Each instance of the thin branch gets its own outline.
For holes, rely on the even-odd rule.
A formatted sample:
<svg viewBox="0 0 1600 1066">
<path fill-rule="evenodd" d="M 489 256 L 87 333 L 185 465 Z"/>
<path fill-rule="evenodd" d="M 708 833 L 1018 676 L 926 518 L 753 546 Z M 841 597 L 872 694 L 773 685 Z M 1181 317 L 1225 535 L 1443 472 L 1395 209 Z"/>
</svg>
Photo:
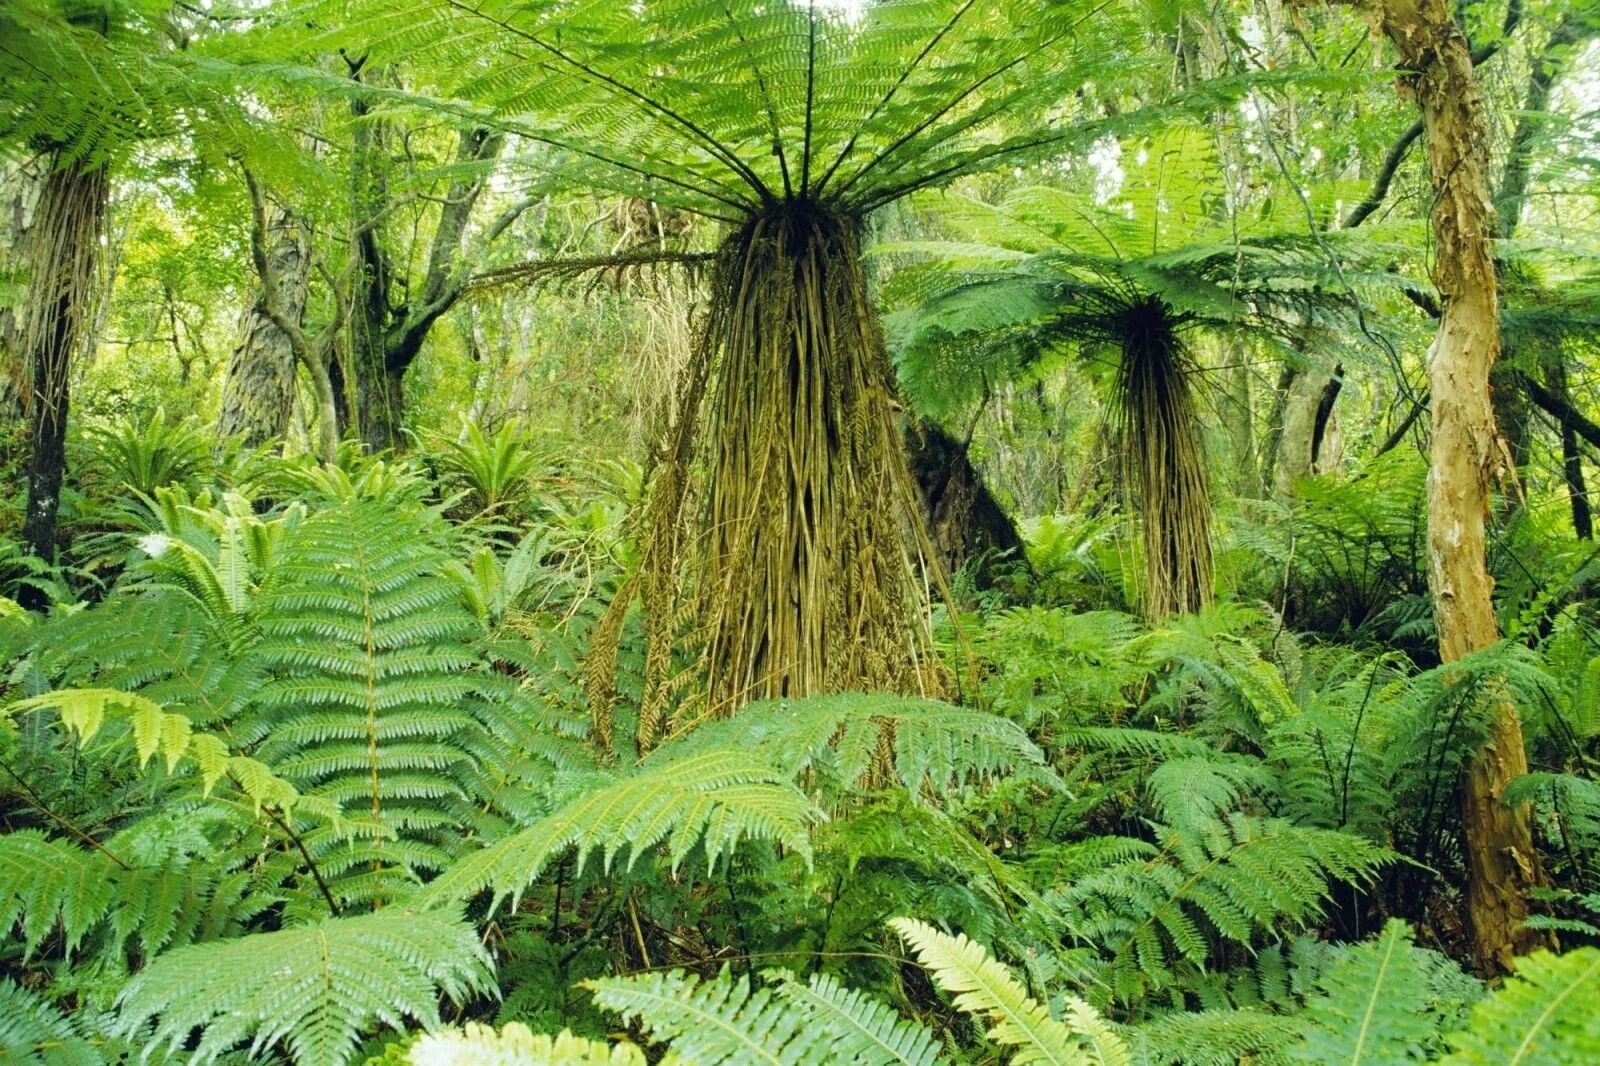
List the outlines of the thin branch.
<svg viewBox="0 0 1600 1066">
<path fill-rule="evenodd" d="M 1557 419 L 1564 428 L 1569 428 L 1581 436 L 1593 446 L 1600 448 L 1600 425 L 1578 410 L 1568 401 L 1549 388 L 1521 370 L 1513 370 L 1514 378 L 1535 404 Z"/>
<path fill-rule="evenodd" d="M 1383 204 L 1398 169 L 1412 146 L 1424 132 L 1423 123 L 1419 118 L 1395 141 L 1386 154 L 1368 195 L 1347 214 L 1340 227 L 1344 229 L 1350 229 L 1360 225 Z"/>
<path fill-rule="evenodd" d="M 302 856 L 331 912 L 332 916 L 338 917 L 341 909 L 332 894 L 319 868 L 302 839 L 291 827 L 278 811 L 268 804 L 261 808 L 267 815 L 294 844 Z"/>
<path fill-rule="evenodd" d="M 0 766 L 16 783 L 22 789 L 24 802 L 103 854 L 119 867 L 126 871 L 133 868 L 87 833 L 62 816 L 51 810 L 33 788 L 7 763 L 0 762 Z"/>
</svg>

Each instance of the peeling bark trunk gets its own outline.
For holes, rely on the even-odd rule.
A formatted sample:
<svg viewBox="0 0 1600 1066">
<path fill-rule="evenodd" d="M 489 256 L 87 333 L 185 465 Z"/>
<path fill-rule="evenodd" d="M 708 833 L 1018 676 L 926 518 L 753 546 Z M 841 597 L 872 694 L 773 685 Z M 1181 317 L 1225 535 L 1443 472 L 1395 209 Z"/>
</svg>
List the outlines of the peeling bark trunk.
<svg viewBox="0 0 1600 1066">
<path fill-rule="evenodd" d="M 1398 50 L 1422 114 L 1433 190 L 1434 282 L 1442 296 L 1442 318 L 1428 357 L 1432 426 L 1428 488 L 1429 571 L 1442 659 L 1447 663 L 1494 644 L 1499 637 L 1485 557 L 1485 527 L 1489 511 L 1491 478 L 1508 458 L 1496 431 L 1489 381 L 1500 347 L 1497 280 L 1490 247 L 1495 219 L 1487 175 L 1490 155 L 1486 107 L 1475 79 L 1470 49 L 1445 0 L 1385 0 L 1371 12 Z M 1467 910 L 1476 967 L 1484 974 L 1509 971 L 1515 954 L 1538 944 L 1538 934 L 1525 928 L 1529 892 L 1541 879 L 1526 807 L 1509 808 L 1500 801 L 1507 783 L 1528 769 L 1516 706 L 1508 702 L 1498 705 L 1486 741 L 1465 770 L 1461 786 Z"/>
<path fill-rule="evenodd" d="M 92 341 L 99 248 L 107 201 L 107 182 L 104 167 L 88 167 L 76 162 L 56 162 L 41 191 L 35 223 L 30 230 L 32 276 L 22 334 L 31 369 L 32 392 L 28 420 L 31 455 L 28 472 L 28 492 L 22 536 L 26 551 L 45 560 L 53 559 L 59 505 L 65 465 L 65 440 L 69 408 L 70 377 L 73 361 Z M 44 607 L 42 592 L 25 585 L 20 592 L 26 606 Z"/>
<path fill-rule="evenodd" d="M 311 259 L 305 233 L 298 221 L 288 212 L 279 212 L 269 227 L 267 255 L 272 259 L 271 275 L 278 291 L 270 295 L 259 290 L 241 318 L 238 340 L 227 367 L 217 426 L 219 443 L 237 439 L 249 450 L 287 435 L 294 397 L 296 359 L 292 341 L 273 321 L 266 308 L 271 300 L 296 322 L 303 318 L 307 299 Z"/>
</svg>

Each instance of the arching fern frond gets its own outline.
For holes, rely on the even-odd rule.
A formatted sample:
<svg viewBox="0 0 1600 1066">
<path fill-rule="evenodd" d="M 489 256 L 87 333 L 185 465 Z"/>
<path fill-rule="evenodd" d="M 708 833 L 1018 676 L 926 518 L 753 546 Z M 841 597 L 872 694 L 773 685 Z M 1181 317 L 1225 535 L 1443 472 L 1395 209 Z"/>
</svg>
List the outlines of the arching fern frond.
<svg viewBox="0 0 1600 1066">
<path fill-rule="evenodd" d="M 749 976 L 734 978 L 725 967 L 715 979 L 701 980 L 677 970 L 589 981 L 597 1005 L 622 1013 L 624 1019 L 638 1019 L 653 1039 L 670 1043 L 674 1060 L 701 1066 L 729 1066 L 761 1063 L 848 1062 L 866 1066 L 927 1066 L 937 1061 L 938 1044 L 923 1026 L 899 1018 L 894 1012 L 864 994 L 843 988 L 830 978 L 815 976 L 806 984 L 785 975 L 777 989 L 753 988 Z"/>
<path fill-rule="evenodd" d="M 297 1065 L 339 1066 L 350 1061 L 360 1036 L 378 1023 L 401 1030 L 407 1017 L 428 1028 L 437 1027 L 440 994 L 458 1003 L 492 988 L 489 958 L 472 927 L 444 915 L 392 909 L 359 917 L 330 919 L 316 924 L 185 948 L 164 955 L 134 977 L 120 996 L 118 1032 L 145 1040 L 148 1049 L 192 1050 L 192 1063 L 205 1064 L 244 1044 L 256 1055 L 283 1042 Z M 198 1043 L 189 1044 L 194 1030 L 200 1030 Z"/>
<path fill-rule="evenodd" d="M 1320 914 L 1331 881 L 1362 882 L 1390 857 L 1388 851 L 1350 834 L 1295 826 L 1279 820 L 1235 814 L 1193 830 L 1160 827 L 1162 850 L 1157 857 L 1126 862 L 1074 882 L 1046 897 L 1066 914 L 1068 926 L 1077 935 L 1105 947 L 1108 983 L 1120 998 L 1133 1001 L 1204 967 L 1217 938 L 1245 944 L 1303 925 Z"/>
<path fill-rule="evenodd" d="M 813 769 L 837 793 L 868 783 L 875 770 L 908 790 L 914 802 L 929 803 L 958 784 L 1020 773 L 1046 784 L 1060 785 L 1043 752 L 1019 725 L 998 715 L 928 699 L 881 694 L 847 693 L 751 703 L 732 718 L 704 725 L 663 745 L 641 765 L 670 762 L 690 753 L 715 750 L 746 751 L 791 776 Z M 886 740 L 892 755 L 887 761 L 879 757 Z"/>
<path fill-rule="evenodd" d="M 1518 959 L 1515 972 L 1504 985 L 1475 1007 L 1467 1030 L 1450 1038 L 1455 1051 L 1444 1060 L 1446 1066 L 1574 1066 L 1600 1060 L 1600 1013 L 1593 1006 L 1600 998 L 1600 949 L 1588 947 L 1557 956 L 1543 950 Z"/>
<path fill-rule="evenodd" d="M 419 900 L 430 905 L 468 898 L 485 888 L 493 888 L 497 898 L 517 897 L 548 865 L 571 848 L 576 850 L 580 866 L 597 853 L 606 865 L 626 850 L 629 867 L 656 845 L 666 843 L 667 857 L 675 870 L 698 847 L 710 867 L 744 840 L 759 839 L 774 841 L 809 858 L 812 852 L 807 828 L 821 816 L 812 803 L 782 774 L 760 759 L 740 752 L 714 750 L 661 763 L 649 762 L 627 773 L 598 779 L 552 814 L 453 865 L 423 889 Z"/>
<path fill-rule="evenodd" d="M 215 735 L 194 732 L 187 716 L 166 711 L 157 703 L 139 695 L 110 689 L 61 689 L 11 704 L 0 710 L 5 716 L 45 710 L 56 710 L 64 727 L 85 744 L 104 728 L 109 717 L 126 725 L 141 767 L 158 754 L 164 758 L 169 774 L 185 764 L 193 765 L 207 794 L 226 777 L 258 810 L 264 805 L 318 816 L 332 822 L 339 821 L 340 810 L 319 797 L 301 795 L 294 786 L 254 758 L 231 754 L 227 743 Z"/>
</svg>

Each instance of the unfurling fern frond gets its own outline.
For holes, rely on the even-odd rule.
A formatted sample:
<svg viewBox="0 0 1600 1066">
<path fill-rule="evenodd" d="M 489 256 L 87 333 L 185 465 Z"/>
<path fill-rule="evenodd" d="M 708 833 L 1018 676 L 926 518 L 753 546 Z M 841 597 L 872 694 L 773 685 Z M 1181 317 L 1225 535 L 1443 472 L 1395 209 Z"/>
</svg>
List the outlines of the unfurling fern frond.
<svg viewBox="0 0 1600 1066">
<path fill-rule="evenodd" d="M 522 1023 L 510 1023 L 498 1031 L 478 1023 L 470 1022 L 461 1030 L 447 1030 L 422 1036 L 408 1051 L 403 1061 L 415 1066 L 645 1066 L 646 1058 L 635 1045 L 625 1042 L 614 1045 L 577 1036 L 566 1030 L 555 1036 L 534 1033 Z"/>
<path fill-rule="evenodd" d="M 1594 1007 L 1600 1000 L 1600 949 L 1583 948 L 1558 956 L 1542 951 L 1518 959 L 1515 974 L 1499 989 L 1475 1007 L 1467 1031 L 1449 1037 L 1455 1051 L 1443 1061 L 1448 1066 L 1586 1066 L 1600 1060 L 1600 1011 Z"/>
<path fill-rule="evenodd" d="M 440 994 L 458 1002 L 492 988 L 489 958 L 472 927 L 443 915 L 392 909 L 360 917 L 331 919 L 315 924 L 181 949 L 163 956 L 135 976 L 120 995 L 118 1032 L 144 1041 L 148 1049 L 191 1050 L 193 1063 L 204 1064 L 246 1043 L 257 1054 L 283 1041 L 295 1063 L 305 1066 L 338 1066 L 351 1060 L 360 1036 L 378 1023 L 400 1030 L 408 1016 L 428 1029 L 438 1026 Z"/>
<path fill-rule="evenodd" d="M 1120 1036 L 1088 1004 L 1069 996 L 1066 1001 L 1066 1020 L 1054 1019 L 1045 1007 L 1032 999 L 1005 967 L 988 956 L 981 946 L 961 935 L 949 936 L 923 923 L 901 917 L 890 924 L 910 946 L 941 988 L 956 995 L 955 1006 L 989 1021 L 988 1037 L 996 1043 L 1016 1049 L 1012 1064 L 1045 1063 L 1062 1066 L 1129 1066 L 1132 1057 Z"/>
<path fill-rule="evenodd" d="M 752 1063 L 848 1062 L 862 1066 L 928 1066 L 937 1061 L 938 1044 L 923 1026 L 899 1018 L 887 1007 L 858 992 L 841 987 L 830 978 L 814 976 L 806 985 L 786 975 L 777 989 L 753 988 L 749 976 L 734 979 L 726 968 L 715 978 L 703 981 L 678 970 L 590 981 L 596 1004 L 640 1021 L 652 1038 L 670 1043 L 673 1060 L 696 1066 L 741 1066 Z"/>
<path fill-rule="evenodd" d="M 813 804 L 782 774 L 755 757 L 733 751 L 710 751 L 657 764 L 654 760 L 620 776 L 605 778 L 532 826 L 462 860 L 427 885 L 419 899 L 426 903 L 454 902 L 492 886 L 498 897 L 517 897 L 551 862 L 574 847 L 581 863 L 598 852 L 607 865 L 622 851 L 628 851 L 630 866 L 654 846 L 665 843 L 669 860 L 675 869 L 699 846 L 709 867 L 745 839 L 772 840 L 810 859 L 809 826 L 821 817 Z"/>
</svg>

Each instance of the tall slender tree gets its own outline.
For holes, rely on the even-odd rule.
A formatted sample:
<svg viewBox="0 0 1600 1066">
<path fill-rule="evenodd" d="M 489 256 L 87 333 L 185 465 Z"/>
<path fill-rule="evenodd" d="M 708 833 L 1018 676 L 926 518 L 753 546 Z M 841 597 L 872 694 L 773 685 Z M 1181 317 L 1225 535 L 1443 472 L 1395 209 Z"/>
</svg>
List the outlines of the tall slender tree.
<svg viewBox="0 0 1600 1066">
<path fill-rule="evenodd" d="M 1491 483 L 1509 461 L 1491 406 L 1490 373 L 1500 353 L 1498 281 L 1491 247 L 1496 217 L 1488 179 L 1491 156 L 1486 105 L 1474 75 L 1472 50 L 1445 0 L 1381 0 L 1362 9 L 1395 46 L 1404 70 L 1401 83 L 1419 104 L 1432 188 L 1433 280 L 1441 299 L 1440 325 L 1428 355 L 1431 428 L 1428 491 L 1428 564 L 1441 657 L 1448 663 L 1495 644 L 1499 637 L 1485 552 Z M 1528 769 L 1517 707 L 1505 701 L 1495 708 L 1484 743 L 1463 773 L 1460 795 L 1467 872 L 1466 901 L 1476 966 L 1485 973 L 1509 971 L 1516 953 L 1536 943 L 1540 935 L 1526 927 L 1530 891 L 1541 879 L 1526 806 L 1508 807 L 1501 798 L 1507 785 Z"/>
</svg>

